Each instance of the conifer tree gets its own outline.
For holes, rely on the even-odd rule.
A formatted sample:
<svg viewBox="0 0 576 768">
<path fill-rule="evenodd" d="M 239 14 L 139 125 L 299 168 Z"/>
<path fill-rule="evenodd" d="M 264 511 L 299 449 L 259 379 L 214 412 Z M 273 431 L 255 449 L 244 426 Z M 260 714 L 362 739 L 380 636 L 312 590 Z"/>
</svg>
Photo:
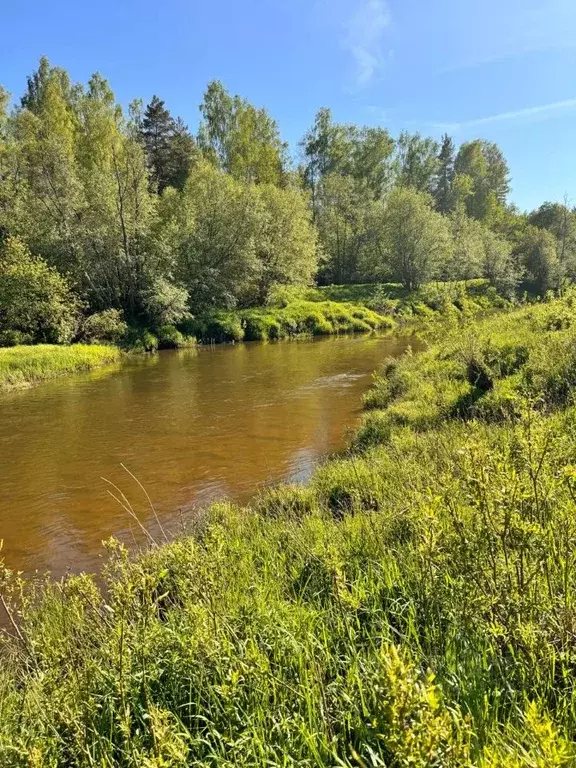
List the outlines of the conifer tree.
<svg viewBox="0 0 576 768">
<path fill-rule="evenodd" d="M 436 209 L 441 213 L 446 214 L 450 212 L 453 203 L 452 186 L 454 175 L 455 150 L 454 143 L 451 137 L 446 134 L 442 137 L 442 145 L 438 157 L 438 172 L 434 190 L 434 194 Z"/>
</svg>

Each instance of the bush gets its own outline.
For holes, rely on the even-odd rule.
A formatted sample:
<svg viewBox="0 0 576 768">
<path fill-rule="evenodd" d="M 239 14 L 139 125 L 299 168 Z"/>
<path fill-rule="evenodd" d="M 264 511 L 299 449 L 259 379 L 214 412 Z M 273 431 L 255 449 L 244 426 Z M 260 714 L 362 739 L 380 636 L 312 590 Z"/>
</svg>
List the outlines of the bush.
<svg viewBox="0 0 576 768">
<path fill-rule="evenodd" d="M 164 325 L 157 329 L 158 345 L 160 349 L 176 349 L 185 347 L 190 343 L 176 327 L 172 325 Z"/>
<path fill-rule="evenodd" d="M 123 314 L 120 310 L 114 309 L 109 309 L 93 314 L 83 320 L 81 332 L 82 338 L 90 343 L 107 342 L 115 344 L 119 344 L 126 335 L 128 328 L 127 324 L 123 318 Z"/>
<path fill-rule="evenodd" d="M 122 346 L 131 351 L 145 353 L 156 352 L 158 348 L 158 338 L 149 330 L 136 327 L 129 327 L 129 328 L 123 339 Z"/>
<path fill-rule="evenodd" d="M 20 345 L 29 345 L 33 343 L 33 337 L 29 334 L 13 330 L 8 330 L 0 332 L 0 347 L 12 347 Z"/>
<path fill-rule="evenodd" d="M 36 343 L 69 343 L 76 331 L 78 312 L 78 302 L 66 280 L 56 269 L 50 266 L 42 259 L 32 256 L 24 244 L 15 238 L 8 238 L 3 244 L 0 250 L 0 306 L 2 310 L 0 318 L 0 330 L 16 330 L 30 335 Z"/>
</svg>

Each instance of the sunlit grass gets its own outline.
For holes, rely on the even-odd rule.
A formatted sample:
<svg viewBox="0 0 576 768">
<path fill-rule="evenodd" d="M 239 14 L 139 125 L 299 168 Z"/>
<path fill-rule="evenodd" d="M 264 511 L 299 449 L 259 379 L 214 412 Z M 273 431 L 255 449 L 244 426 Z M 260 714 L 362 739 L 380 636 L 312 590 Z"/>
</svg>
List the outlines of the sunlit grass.
<svg viewBox="0 0 576 768">
<path fill-rule="evenodd" d="M 65 374 L 89 370 L 97 367 L 116 362 L 120 359 L 121 353 L 119 349 L 110 346 L 77 344 L 71 346 L 41 345 L 0 348 L 0 390 L 27 386 Z"/>
</svg>

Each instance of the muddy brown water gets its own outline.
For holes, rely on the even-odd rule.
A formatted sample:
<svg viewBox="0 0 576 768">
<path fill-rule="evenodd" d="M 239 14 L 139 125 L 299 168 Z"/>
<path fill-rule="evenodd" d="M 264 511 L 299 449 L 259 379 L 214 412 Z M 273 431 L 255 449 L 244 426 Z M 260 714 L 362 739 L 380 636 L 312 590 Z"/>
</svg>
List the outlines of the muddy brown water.
<svg viewBox="0 0 576 768">
<path fill-rule="evenodd" d="M 0 394 L 0 540 L 4 540 L 1 555 L 9 567 L 27 572 L 50 569 L 54 574 L 98 569 L 102 561 L 102 540 L 114 535 L 128 544 L 139 541 L 137 524 L 109 494 L 105 477 L 123 492 L 144 525 L 155 531 L 157 526 L 142 490 L 120 465 L 124 464 L 143 484 L 164 527 L 172 533 L 192 519 L 209 501 L 224 497 L 245 501 L 264 485 L 280 481 L 304 482 L 321 458 L 346 446 L 347 433 L 359 418 L 362 394 L 369 388 L 372 374 L 387 356 L 399 355 L 412 341 L 404 338 L 356 336 L 264 344 L 227 345 L 161 353 L 110 369 L 55 380 L 29 390 Z"/>
</svg>

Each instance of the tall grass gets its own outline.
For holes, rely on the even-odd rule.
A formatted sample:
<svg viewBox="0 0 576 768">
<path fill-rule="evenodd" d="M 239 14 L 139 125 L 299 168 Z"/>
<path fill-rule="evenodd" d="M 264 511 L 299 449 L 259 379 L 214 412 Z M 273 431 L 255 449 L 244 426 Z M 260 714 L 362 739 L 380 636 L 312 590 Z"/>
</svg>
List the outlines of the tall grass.
<svg viewBox="0 0 576 768">
<path fill-rule="evenodd" d="M 383 766 L 409 768 L 564 766 L 575 764 L 576 704 L 576 411 L 570 394 L 576 371 L 574 298 L 567 298 L 468 323 L 424 352 L 387 363 L 366 403 L 371 407 L 350 451 L 320 466 L 309 485 L 269 488 L 248 507 L 216 504 L 186 537 L 156 547 L 134 560 L 113 541 L 101 591 L 90 576 L 73 576 L 57 584 L 36 579 L 27 585 L 5 571 L 1 584 L 11 637 L 4 638 L 0 671 L 0 764 L 4 766 Z"/>
<path fill-rule="evenodd" d="M 29 386 L 61 375 L 88 370 L 119 361 L 121 353 L 117 348 L 103 345 L 89 345 L 78 344 L 71 346 L 43 345 L 0 348 L 0 390 Z"/>
</svg>

